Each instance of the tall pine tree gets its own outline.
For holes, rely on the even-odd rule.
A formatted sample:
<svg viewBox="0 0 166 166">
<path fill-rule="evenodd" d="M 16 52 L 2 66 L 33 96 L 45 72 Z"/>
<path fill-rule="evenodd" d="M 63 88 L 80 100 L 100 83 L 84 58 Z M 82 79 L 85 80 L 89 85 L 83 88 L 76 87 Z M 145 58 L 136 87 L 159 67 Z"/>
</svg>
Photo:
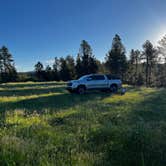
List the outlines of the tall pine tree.
<svg viewBox="0 0 166 166">
<path fill-rule="evenodd" d="M 140 62 L 141 52 L 138 50 L 136 50 L 132 49 L 130 53 L 130 57 L 128 65 L 129 65 L 128 68 L 128 76 L 130 84 L 137 85 L 141 83 L 140 80 L 140 71 L 139 69 L 141 65 Z"/>
<path fill-rule="evenodd" d="M 61 80 L 66 81 L 70 80 L 70 72 L 67 64 L 66 59 L 65 59 L 61 57 L 59 61 L 60 63 L 60 72 L 59 70 L 60 78 Z"/>
<path fill-rule="evenodd" d="M 8 48 L 4 46 L 0 49 L 0 80 L 1 82 L 5 82 L 16 81 L 17 79 L 17 73 L 16 69 L 14 65 L 14 61 L 12 56 L 9 52 Z"/>
<path fill-rule="evenodd" d="M 79 54 L 78 54 L 76 59 L 76 63 L 75 68 L 77 78 L 80 78 L 82 75 L 82 71 L 81 58 Z"/>
<path fill-rule="evenodd" d="M 144 61 L 145 65 L 145 72 L 146 84 L 147 88 L 148 86 L 152 86 L 152 83 L 154 79 L 154 75 L 153 75 L 155 67 L 157 55 L 157 51 L 154 47 L 152 43 L 148 40 L 143 44 L 143 52 L 142 57 Z"/>
<path fill-rule="evenodd" d="M 53 65 L 53 78 L 55 81 L 59 81 L 60 80 L 59 71 L 60 67 L 59 60 L 57 57 L 55 57 Z"/>
<path fill-rule="evenodd" d="M 69 77 L 70 81 L 71 79 L 75 79 L 76 74 L 75 69 L 75 62 L 74 58 L 70 55 L 69 54 L 66 58 L 66 62 L 69 70 L 69 75 L 70 79 Z"/>
<path fill-rule="evenodd" d="M 38 61 L 36 65 L 35 63 L 35 73 L 38 80 L 39 81 L 44 81 L 45 73 L 44 72 L 44 68 L 43 64 L 39 61 L 39 63 Z"/>
<path fill-rule="evenodd" d="M 123 78 L 125 73 L 127 69 L 127 59 L 125 53 L 126 53 L 124 45 L 122 44 L 120 36 L 116 34 L 114 38 L 113 37 L 112 45 L 111 49 L 106 56 L 106 64 L 105 62 L 106 67 L 111 74 L 119 75 Z"/>
<path fill-rule="evenodd" d="M 159 42 L 158 50 L 160 55 L 160 61 L 158 65 L 158 71 L 159 69 L 158 73 L 159 78 L 160 77 L 158 81 L 159 86 L 165 86 L 166 88 L 166 34 Z"/>
<path fill-rule="evenodd" d="M 97 62 L 92 52 L 92 51 L 91 47 L 87 41 L 83 40 L 81 43 L 79 52 L 76 62 L 76 72 L 78 77 L 82 76 L 83 75 L 94 73 L 97 73 L 98 71 L 98 67 Z"/>
</svg>

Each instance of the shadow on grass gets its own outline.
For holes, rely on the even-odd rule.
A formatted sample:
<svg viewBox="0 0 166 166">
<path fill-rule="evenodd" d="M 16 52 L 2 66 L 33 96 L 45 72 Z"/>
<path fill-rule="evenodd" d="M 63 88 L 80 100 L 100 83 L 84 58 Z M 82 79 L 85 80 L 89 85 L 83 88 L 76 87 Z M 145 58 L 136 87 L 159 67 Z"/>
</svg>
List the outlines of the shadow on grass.
<svg viewBox="0 0 166 166">
<path fill-rule="evenodd" d="M 92 130 L 87 136 L 89 143 L 86 150 L 93 151 L 100 155 L 102 150 L 103 154 L 100 160 L 96 160 L 96 165 L 101 165 L 134 166 L 138 166 L 142 165 L 151 166 L 153 165 L 158 166 L 166 165 L 165 154 L 166 156 L 166 145 L 165 141 L 166 135 L 166 99 L 165 97 L 166 93 L 166 89 L 162 89 L 144 94 L 144 100 L 140 102 L 136 103 L 130 107 L 126 107 L 130 110 L 119 112 L 114 112 L 116 115 L 112 118 L 113 113 L 109 118 L 110 113 L 107 116 L 107 118 L 103 117 L 101 127 L 96 130 Z M 102 123 L 103 120 L 106 123 Z"/>
<path fill-rule="evenodd" d="M 48 86 L 52 86 L 65 85 L 65 82 L 40 82 L 42 83 L 38 82 L 37 83 L 33 82 L 35 83 L 13 83 L 9 84 L 11 83 L 7 84 L 0 84 L 0 88 L 10 89 L 21 88 L 33 87 L 42 86 L 47 87 Z"/>
<path fill-rule="evenodd" d="M 16 102 L 11 102 L 1 103 L 0 106 L 0 111 L 10 111 L 18 109 L 18 110 L 21 109 L 26 111 L 30 113 L 32 113 L 35 111 L 39 113 L 41 113 L 49 111 L 55 111 L 63 109 L 68 109 L 75 106 L 80 105 L 89 101 L 94 101 L 97 99 L 101 99 L 111 94 L 103 93 L 99 93 L 95 92 L 91 93 L 88 93 L 84 95 L 72 94 L 70 94 L 66 92 L 67 93 L 63 93 L 55 95 L 38 97 L 33 99 L 26 99 Z"/>
<path fill-rule="evenodd" d="M 48 87 L 50 86 L 42 88 L 38 87 L 34 88 L 34 87 L 26 89 L 14 89 L 4 90 L 0 90 L 0 98 L 2 95 L 2 97 L 6 96 L 7 97 L 18 96 L 22 96 L 37 95 L 50 93 L 54 93 L 56 92 L 61 93 L 65 91 L 65 88 L 61 86 L 59 87 Z"/>
<path fill-rule="evenodd" d="M 131 119 L 141 121 L 147 122 L 154 121 L 154 122 L 161 121 L 166 121 L 166 90 L 164 89 L 160 89 L 162 90 L 158 90 L 155 92 L 151 92 L 146 99 L 141 102 L 136 104 L 136 105 L 130 113 Z"/>
<path fill-rule="evenodd" d="M 125 101 L 126 100 L 121 101 L 117 101 L 114 103 L 110 103 L 110 107 L 111 105 L 113 107 L 112 112 L 108 112 L 108 116 L 106 118 L 111 120 L 113 119 L 112 116 L 114 117 L 114 122 L 115 120 L 116 124 L 124 124 L 124 123 L 132 125 L 138 122 L 148 123 L 151 122 L 157 123 L 160 121 L 166 121 L 166 89 L 157 89 L 154 91 L 150 91 L 146 93 L 143 89 L 142 92 L 140 88 L 132 89 L 131 87 L 130 92 L 138 92 L 140 95 L 141 102 L 131 98 L 131 101 Z M 113 111 L 115 110 L 113 109 L 115 108 L 117 111 Z M 133 99 L 134 101 L 133 103 L 132 101 Z M 119 111 L 117 110 L 121 110 L 123 111 Z"/>
</svg>

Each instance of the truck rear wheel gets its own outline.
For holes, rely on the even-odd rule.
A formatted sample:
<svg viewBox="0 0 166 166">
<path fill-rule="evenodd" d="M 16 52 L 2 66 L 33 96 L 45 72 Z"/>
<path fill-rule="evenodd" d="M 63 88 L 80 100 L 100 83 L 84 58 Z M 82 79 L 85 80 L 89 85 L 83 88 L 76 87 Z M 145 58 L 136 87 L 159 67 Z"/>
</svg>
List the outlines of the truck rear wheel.
<svg viewBox="0 0 166 166">
<path fill-rule="evenodd" d="M 118 90 L 118 88 L 116 84 L 114 84 L 110 86 L 110 90 L 112 93 L 116 93 Z"/>
<path fill-rule="evenodd" d="M 79 86 L 77 89 L 77 93 L 80 94 L 85 94 L 86 90 L 87 89 L 83 86 Z"/>
</svg>

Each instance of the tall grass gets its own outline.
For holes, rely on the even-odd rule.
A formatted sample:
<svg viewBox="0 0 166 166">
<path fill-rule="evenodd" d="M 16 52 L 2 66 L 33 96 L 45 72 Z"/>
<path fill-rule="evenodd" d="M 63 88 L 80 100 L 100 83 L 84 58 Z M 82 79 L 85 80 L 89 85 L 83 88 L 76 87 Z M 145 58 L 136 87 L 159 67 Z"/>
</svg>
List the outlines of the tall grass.
<svg viewBox="0 0 166 166">
<path fill-rule="evenodd" d="M 53 166 L 80 165 L 87 166 L 91 165 L 128 166 L 166 166 L 166 103 L 166 89 L 143 88 L 145 87 L 138 88 L 128 87 L 128 91 L 125 95 L 96 92 L 88 93 L 84 95 L 70 94 L 64 89 L 64 83 L 51 82 L 49 83 L 34 83 L 30 82 L 28 83 L 6 84 L 0 85 L 0 110 L 1 114 L 0 119 L 0 165 L 15 165 L 19 166 L 26 165 Z"/>
</svg>

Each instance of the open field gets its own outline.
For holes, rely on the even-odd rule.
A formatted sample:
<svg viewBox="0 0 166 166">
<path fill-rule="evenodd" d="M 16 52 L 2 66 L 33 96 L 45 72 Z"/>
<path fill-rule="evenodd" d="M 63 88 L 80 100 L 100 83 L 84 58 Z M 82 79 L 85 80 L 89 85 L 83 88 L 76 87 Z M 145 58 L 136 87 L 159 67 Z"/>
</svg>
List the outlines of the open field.
<svg viewBox="0 0 166 166">
<path fill-rule="evenodd" d="M 128 87 L 128 92 L 124 95 L 116 94 L 112 95 L 108 93 L 98 92 L 88 93 L 84 95 L 70 94 L 64 89 L 64 83 L 51 82 L 49 83 L 28 83 L 6 84 L 0 85 L 0 118 L 1 122 L 0 133 L 0 166 L 11 166 L 28 165 L 39 166 L 69 166 L 73 165 L 80 166 L 89 166 L 93 165 L 98 166 L 166 166 L 166 89 L 140 88 Z"/>
</svg>

